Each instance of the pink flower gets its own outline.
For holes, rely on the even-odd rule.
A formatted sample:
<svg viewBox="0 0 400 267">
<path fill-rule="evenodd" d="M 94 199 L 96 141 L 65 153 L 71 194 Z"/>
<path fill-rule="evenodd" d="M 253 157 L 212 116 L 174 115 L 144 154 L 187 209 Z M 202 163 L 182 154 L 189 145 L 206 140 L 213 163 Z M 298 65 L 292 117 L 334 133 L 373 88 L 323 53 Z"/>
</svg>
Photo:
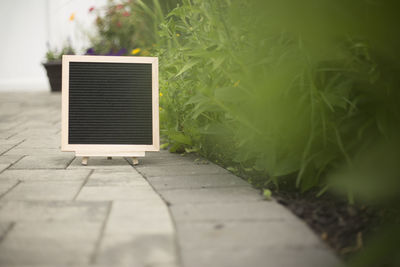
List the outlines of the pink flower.
<svg viewBox="0 0 400 267">
<path fill-rule="evenodd" d="M 119 10 L 123 8 L 123 6 L 124 5 L 120 4 L 116 6 L 116 9 Z"/>
<path fill-rule="evenodd" d="M 126 11 L 121 14 L 125 17 L 129 17 L 130 15 L 131 14 L 127 11 Z"/>
<path fill-rule="evenodd" d="M 95 8 L 93 6 L 89 8 L 89 12 L 92 12 Z"/>
<path fill-rule="evenodd" d="M 122 28 L 122 24 L 119 20 L 116 24 L 116 26 L 120 28 L 121 26 Z"/>
</svg>

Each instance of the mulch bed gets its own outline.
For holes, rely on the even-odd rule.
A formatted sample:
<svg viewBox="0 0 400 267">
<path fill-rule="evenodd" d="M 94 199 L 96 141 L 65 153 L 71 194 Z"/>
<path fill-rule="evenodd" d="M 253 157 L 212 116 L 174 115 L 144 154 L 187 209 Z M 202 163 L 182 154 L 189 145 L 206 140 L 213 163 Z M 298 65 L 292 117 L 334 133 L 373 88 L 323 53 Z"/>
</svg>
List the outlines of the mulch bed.
<svg viewBox="0 0 400 267">
<path fill-rule="evenodd" d="M 365 241 L 379 226 L 382 217 L 378 210 L 370 207 L 353 205 L 348 204 L 348 202 L 339 200 L 333 196 L 325 195 L 321 197 L 316 197 L 316 192 L 310 192 L 306 194 L 301 194 L 294 192 L 275 192 L 273 194 L 274 198 L 281 204 L 285 206 L 295 214 L 306 222 L 327 244 L 334 249 L 341 258 L 345 260 L 354 255 L 362 249 Z"/>
</svg>

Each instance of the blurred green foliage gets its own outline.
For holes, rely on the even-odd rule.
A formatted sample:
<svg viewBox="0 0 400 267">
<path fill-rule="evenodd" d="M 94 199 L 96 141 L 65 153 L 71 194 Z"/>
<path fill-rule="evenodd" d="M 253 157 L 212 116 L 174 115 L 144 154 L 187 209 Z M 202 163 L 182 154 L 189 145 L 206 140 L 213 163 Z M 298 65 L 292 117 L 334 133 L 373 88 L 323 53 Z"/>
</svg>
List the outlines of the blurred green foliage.
<svg viewBox="0 0 400 267">
<path fill-rule="evenodd" d="M 279 177 L 295 174 L 295 185 L 304 191 L 317 186 L 331 186 L 328 178 L 344 168 L 354 169 L 356 158 L 375 153 L 378 145 L 386 143 L 386 157 L 392 157 L 391 151 L 399 136 L 400 104 L 398 69 L 399 65 L 398 40 L 394 26 L 398 20 L 394 11 L 396 4 L 392 1 L 373 2 L 369 1 L 303 1 L 299 3 L 292 1 L 199 1 L 187 1 L 169 13 L 166 19 L 160 26 L 161 92 L 161 118 L 163 132 L 168 136 L 172 151 L 196 151 L 230 166 L 239 164 L 239 168 L 266 173 L 266 184 L 272 181 L 279 184 Z"/>
<path fill-rule="evenodd" d="M 160 58 L 161 127 L 172 152 L 197 152 L 234 171 L 263 177 L 256 185 L 266 189 L 271 183 L 279 188 L 283 181 L 289 181 L 302 192 L 317 188 L 321 194 L 328 190 L 342 194 L 352 203 L 356 201 L 399 210 L 400 177 L 400 38 L 397 27 L 400 23 L 399 4 L 391 0 L 374 1 L 316 0 L 295 1 L 283 0 L 255 0 L 245 1 L 223 0 L 183 0 L 181 5 L 170 12 L 160 26 L 157 54 Z M 376 251 L 370 264 L 354 266 L 395 266 L 395 255 L 398 249 Z M 381 238 L 378 245 L 384 246 L 385 239 Z M 384 257 L 388 258 L 386 262 L 376 263 Z M 398 231 L 392 231 L 394 240 Z"/>
</svg>

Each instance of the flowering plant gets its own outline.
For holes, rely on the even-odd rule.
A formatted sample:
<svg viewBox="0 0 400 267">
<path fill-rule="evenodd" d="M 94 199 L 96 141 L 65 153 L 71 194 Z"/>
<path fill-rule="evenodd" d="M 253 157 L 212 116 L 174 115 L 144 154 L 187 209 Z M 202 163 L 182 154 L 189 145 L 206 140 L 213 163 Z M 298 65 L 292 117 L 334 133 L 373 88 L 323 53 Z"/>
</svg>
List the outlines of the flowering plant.
<svg viewBox="0 0 400 267">
<path fill-rule="evenodd" d="M 156 42 L 156 30 L 154 18 L 154 10 L 155 6 L 158 1 L 154 1 L 150 3 L 145 3 L 151 1 L 138 1 L 124 0 L 117 3 L 113 0 L 110 0 L 105 7 L 90 7 L 89 13 L 95 15 L 95 24 L 97 31 L 95 35 L 90 37 L 91 47 L 87 50 L 86 54 L 93 55 L 113 55 L 117 56 L 130 55 L 141 55 L 145 56 L 150 54 L 152 44 Z"/>
</svg>

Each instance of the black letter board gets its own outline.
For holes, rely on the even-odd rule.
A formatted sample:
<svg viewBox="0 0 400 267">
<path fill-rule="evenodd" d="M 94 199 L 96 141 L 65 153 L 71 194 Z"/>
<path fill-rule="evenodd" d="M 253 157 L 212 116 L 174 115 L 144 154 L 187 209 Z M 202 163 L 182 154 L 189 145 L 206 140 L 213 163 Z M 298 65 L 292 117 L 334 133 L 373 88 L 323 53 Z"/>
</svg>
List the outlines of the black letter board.
<svg viewBox="0 0 400 267">
<path fill-rule="evenodd" d="M 143 156 L 145 151 L 159 151 L 158 82 L 158 59 L 153 57 L 122 57 L 100 56 L 63 56 L 62 120 L 62 151 L 75 151 L 77 156 L 126 156 L 130 157 Z"/>
</svg>

